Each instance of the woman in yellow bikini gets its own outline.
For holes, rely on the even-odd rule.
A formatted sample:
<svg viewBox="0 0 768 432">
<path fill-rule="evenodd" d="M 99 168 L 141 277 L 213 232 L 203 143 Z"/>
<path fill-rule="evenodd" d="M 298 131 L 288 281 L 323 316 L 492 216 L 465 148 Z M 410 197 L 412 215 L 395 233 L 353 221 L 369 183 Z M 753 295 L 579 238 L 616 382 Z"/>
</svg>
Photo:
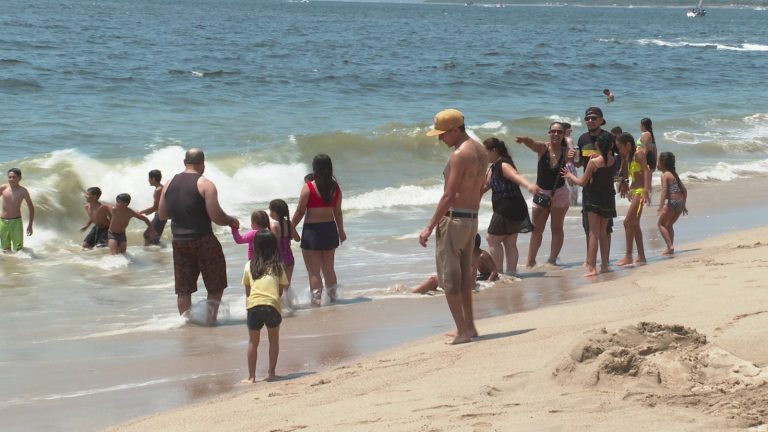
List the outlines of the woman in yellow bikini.
<svg viewBox="0 0 768 432">
<path fill-rule="evenodd" d="M 624 220 L 626 243 L 626 252 L 624 257 L 615 264 L 621 266 L 645 263 L 646 261 L 640 220 L 645 203 L 650 205 L 651 174 L 647 159 L 647 154 L 645 148 L 636 146 L 634 137 L 628 133 L 623 133 L 617 139 L 617 143 L 621 156 L 622 161 L 626 161 L 622 169 L 626 170 L 629 187 L 629 194 L 630 206 Z M 637 244 L 637 259 L 633 261 L 633 244 Z"/>
</svg>

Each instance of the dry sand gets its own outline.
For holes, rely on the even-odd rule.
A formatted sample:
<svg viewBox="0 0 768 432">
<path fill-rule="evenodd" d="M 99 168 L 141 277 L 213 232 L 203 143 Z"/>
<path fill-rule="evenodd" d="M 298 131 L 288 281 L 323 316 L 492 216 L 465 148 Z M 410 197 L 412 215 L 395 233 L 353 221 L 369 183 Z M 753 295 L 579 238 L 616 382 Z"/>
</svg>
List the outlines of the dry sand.
<svg viewBox="0 0 768 432">
<path fill-rule="evenodd" d="M 564 431 L 581 430 L 640 431 L 765 430 L 768 419 L 768 345 L 765 341 L 768 317 L 768 227 L 708 240 L 686 247 L 673 258 L 634 269 L 627 277 L 596 283 L 583 289 L 587 296 L 575 302 L 480 321 L 477 325 L 483 336 L 476 341 L 462 346 L 445 346 L 446 337 L 435 336 L 324 371 L 288 380 L 244 386 L 243 392 L 113 427 L 112 431 L 430 431 Z"/>
</svg>

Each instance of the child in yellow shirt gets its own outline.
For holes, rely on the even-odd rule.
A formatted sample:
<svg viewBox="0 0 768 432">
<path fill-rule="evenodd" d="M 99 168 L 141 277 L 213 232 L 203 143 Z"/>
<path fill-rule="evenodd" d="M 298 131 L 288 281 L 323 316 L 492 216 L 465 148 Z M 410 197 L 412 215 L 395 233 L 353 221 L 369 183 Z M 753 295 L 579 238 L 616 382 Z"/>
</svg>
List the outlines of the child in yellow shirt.
<svg viewBox="0 0 768 432">
<path fill-rule="evenodd" d="M 263 230 L 257 232 L 253 239 L 253 257 L 246 265 L 244 269 L 243 282 L 246 292 L 247 323 L 249 334 L 247 353 L 249 376 L 242 382 L 249 383 L 255 383 L 255 373 L 257 357 L 257 349 L 260 339 L 261 328 L 266 324 L 269 343 L 269 358 L 268 381 L 276 378 L 275 371 L 279 350 L 279 328 L 282 321 L 280 299 L 283 291 L 289 285 L 286 273 L 281 260 L 276 239 L 270 231 Z"/>
</svg>

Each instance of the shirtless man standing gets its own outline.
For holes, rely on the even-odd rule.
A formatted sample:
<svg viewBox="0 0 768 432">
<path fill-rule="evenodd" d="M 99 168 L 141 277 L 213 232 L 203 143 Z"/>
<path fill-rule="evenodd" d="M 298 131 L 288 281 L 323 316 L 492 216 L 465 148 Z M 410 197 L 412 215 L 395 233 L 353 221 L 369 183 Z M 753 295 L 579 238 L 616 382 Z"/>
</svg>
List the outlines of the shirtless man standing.
<svg viewBox="0 0 768 432">
<path fill-rule="evenodd" d="M 454 149 L 443 173 L 445 179 L 444 192 L 431 219 L 419 236 L 419 243 L 425 248 L 433 230 L 437 229 L 436 261 L 439 286 L 443 288 L 448 305 L 456 326 L 456 337 L 449 343 L 458 344 L 469 342 L 478 335 L 474 322 L 472 303 L 472 292 L 475 282 L 472 270 L 474 242 L 478 227 L 477 217 L 485 178 L 485 171 L 488 164 L 487 153 L 482 144 L 470 138 L 465 129 L 463 113 L 454 109 L 446 109 L 435 116 L 433 129 L 428 132 L 427 136 L 438 136 L 439 140 Z"/>
<path fill-rule="evenodd" d="M 17 251 L 23 247 L 23 224 L 21 218 L 21 207 L 22 201 L 26 201 L 29 212 L 29 220 L 26 232 L 28 236 L 33 234 L 34 208 L 30 196 L 26 188 L 19 185 L 22 176 L 21 171 L 17 168 L 12 168 L 7 172 L 8 183 L 0 185 L 0 195 L 2 195 L 2 210 L 0 214 L 0 245 L 4 251 Z"/>
<path fill-rule="evenodd" d="M 101 189 L 97 187 L 91 187 L 86 190 L 84 197 L 86 201 L 85 208 L 89 218 L 87 223 L 79 231 L 85 231 L 93 222 L 94 226 L 84 240 L 82 245 L 83 249 L 90 249 L 94 247 L 106 247 L 108 240 L 108 232 L 110 224 L 111 214 L 111 208 L 107 205 L 103 205 L 99 200 L 102 193 Z"/>
<path fill-rule="evenodd" d="M 127 248 L 127 242 L 126 229 L 132 217 L 144 221 L 147 225 L 147 231 L 152 235 L 154 231 L 149 219 L 145 216 L 128 207 L 132 198 L 126 193 L 122 193 L 116 196 L 116 203 L 111 212 L 111 217 L 108 234 L 108 242 L 112 256 L 121 253 L 125 253 Z"/>
<path fill-rule="evenodd" d="M 161 236 L 165 226 L 166 222 L 165 220 L 160 220 L 156 213 L 159 206 L 160 197 L 164 185 L 161 183 L 162 175 L 160 171 L 156 169 L 149 171 L 148 178 L 149 185 L 154 188 L 153 197 L 153 204 L 152 206 L 142 210 L 139 213 L 146 215 L 155 213 L 155 215 L 151 222 L 151 227 L 153 230 L 148 229 L 144 232 L 143 236 L 145 240 L 144 246 L 155 245 L 159 245 Z"/>
</svg>

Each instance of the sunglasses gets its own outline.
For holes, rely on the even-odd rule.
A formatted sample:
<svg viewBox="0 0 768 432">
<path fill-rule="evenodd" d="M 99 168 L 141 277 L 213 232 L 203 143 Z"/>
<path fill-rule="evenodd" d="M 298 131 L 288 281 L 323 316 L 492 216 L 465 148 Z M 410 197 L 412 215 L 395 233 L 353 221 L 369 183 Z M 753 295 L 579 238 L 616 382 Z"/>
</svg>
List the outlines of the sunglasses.
<svg viewBox="0 0 768 432">
<path fill-rule="evenodd" d="M 564 134 L 564 131 L 562 130 L 549 130 L 549 134 L 553 134 L 557 135 Z"/>
<path fill-rule="evenodd" d="M 585 116 L 585 121 L 597 121 L 599 117 L 595 116 L 587 116 L 586 118 Z"/>
</svg>

